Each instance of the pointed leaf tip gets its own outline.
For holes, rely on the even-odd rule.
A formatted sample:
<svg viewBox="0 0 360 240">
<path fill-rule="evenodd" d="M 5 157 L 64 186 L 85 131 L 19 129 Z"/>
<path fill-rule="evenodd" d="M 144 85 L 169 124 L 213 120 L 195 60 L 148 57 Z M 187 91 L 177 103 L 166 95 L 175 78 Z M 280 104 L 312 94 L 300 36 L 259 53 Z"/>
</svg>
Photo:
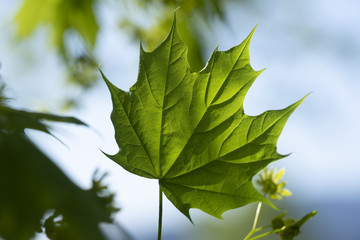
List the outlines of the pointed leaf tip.
<svg viewBox="0 0 360 240">
<path fill-rule="evenodd" d="M 182 7 L 180 6 L 179 6 L 175 8 L 174 12 L 173 16 L 174 14 L 174 19 L 176 19 L 176 15 L 177 11 Z"/>
<path fill-rule="evenodd" d="M 251 40 L 258 26 L 258 24 L 256 24 L 254 28 L 253 26 L 253 28 L 248 35 L 249 36 L 245 39 L 247 39 Z"/>
<path fill-rule="evenodd" d="M 173 16 L 172 26 L 171 27 L 169 35 L 173 33 L 174 30 L 176 34 L 177 32 L 177 16 L 176 12 L 178 8 L 179 9 L 179 7 L 175 9 Z"/>
</svg>

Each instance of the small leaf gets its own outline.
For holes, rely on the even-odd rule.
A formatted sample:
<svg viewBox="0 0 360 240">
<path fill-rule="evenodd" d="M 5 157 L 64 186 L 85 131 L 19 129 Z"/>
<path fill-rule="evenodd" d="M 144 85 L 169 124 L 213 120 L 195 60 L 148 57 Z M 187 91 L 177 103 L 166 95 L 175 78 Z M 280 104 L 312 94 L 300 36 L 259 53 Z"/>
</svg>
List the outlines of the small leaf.
<svg viewBox="0 0 360 240">
<path fill-rule="evenodd" d="M 286 189 L 282 189 L 279 191 L 279 195 L 283 196 L 284 197 L 290 197 L 292 194 L 290 190 Z"/>
<path fill-rule="evenodd" d="M 283 168 L 281 169 L 276 173 L 274 178 L 274 182 L 277 183 L 280 181 L 283 176 L 285 172 L 285 169 Z"/>
<path fill-rule="evenodd" d="M 268 111 L 256 116 L 249 116 L 244 113 L 243 102 L 247 92 L 261 71 L 254 71 L 250 65 L 249 56 L 249 44 L 255 28 L 241 44 L 226 51 L 215 50 L 205 67 L 199 72 L 191 72 L 187 59 L 187 49 L 177 33 L 176 18 L 166 39 L 153 52 L 145 52 L 141 47 L 138 79 L 128 92 L 119 89 L 103 76 L 111 94 L 113 109 L 111 117 L 115 130 L 115 138 L 120 150 L 117 154 L 108 156 L 128 171 L 143 177 L 158 179 L 161 189 L 172 203 L 185 215 L 190 219 L 189 208 L 197 208 L 220 219 L 225 211 L 243 206 L 250 203 L 261 201 L 272 205 L 264 196 L 257 192 L 252 183 L 252 177 L 270 163 L 286 156 L 276 152 L 276 142 L 289 116 L 300 105 L 304 98 L 284 109 Z"/>
<path fill-rule="evenodd" d="M 272 220 L 272 228 L 275 230 L 280 230 L 282 231 L 277 231 L 280 235 L 282 240 L 292 240 L 295 236 L 299 235 L 301 226 L 306 222 L 317 214 L 317 212 L 316 211 L 312 211 L 299 220 L 297 221 L 296 221 L 292 219 L 284 219 L 286 213 L 283 213 L 276 217 Z"/>
</svg>

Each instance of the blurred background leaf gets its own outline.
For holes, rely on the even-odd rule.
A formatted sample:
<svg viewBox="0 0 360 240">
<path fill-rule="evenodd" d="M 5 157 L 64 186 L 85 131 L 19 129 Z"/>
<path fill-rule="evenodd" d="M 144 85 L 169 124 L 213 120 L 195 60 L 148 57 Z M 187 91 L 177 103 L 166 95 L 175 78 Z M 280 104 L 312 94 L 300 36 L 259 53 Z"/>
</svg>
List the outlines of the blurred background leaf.
<svg viewBox="0 0 360 240">
<path fill-rule="evenodd" d="M 284 219 L 286 212 L 283 213 L 273 218 L 271 223 L 273 230 L 275 230 L 280 236 L 282 240 L 292 240 L 297 236 L 300 234 L 300 229 L 304 223 L 305 223 L 317 214 L 317 212 L 316 211 L 312 211 L 301 218 L 302 219 L 296 220 L 291 218 L 289 219 Z"/>
<path fill-rule="evenodd" d="M 127 32 L 128 36 L 135 41 L 141 41 L 145 47 L 151 50 L 164 39 L 171 25 L 171 21 L 174 10 L 179 7 L 178 11 L 179 31 L 184 41 L 189 48 L 188 58 L 193 71 L 198 71 L 204 67 L 206 49 L 202 43 L 204 33 L 211 32 L 212 28 L 210 22 L 217 18 L 225 23 L 224 6 L 226 0 L 188 0 L 183 1 L 175 0 L 137 0 L 133 1 L 109 0 L 105 1 L 89 0 L 24 0 L 14 19 L 17 24 L 17 38 L 22 39 L 30 38 L 36 30 L 44 27 L 48 29 L 52 44 L 67 69 L 67 76 L 65 81 L 76 87 L 85 90 L 93 86 L 98 80 L 98 64 L 97 57 L 94 51 L 96 47 L 98 34 L 104 27 L 97 16 L 99 8 L 106 6 L 111 7 L 118 12 L 119 28 Z M 77 105 L 77 98 L 68 98 L 63 100 L 63 109 L 68 109 Z M 237 0 L 239 2 L 248 2 L 243 0 Z M 227 0 L 228 2 L 236 0 Z"/>
<path fill-rule="evenodd" d="M 0 152 L 1 158 L 0 165 L 0 183 L 2 191 L 2 196 L 0 200 L 0 236 L 6 239 L 13 239 L 26 240 L 33 236 L 35 230 L 41 233 L 41 220 L 47 210 L 56 209 L 62 213 L 71 226 L 70 239 L 105 239 L 99 229 L 99 223 L 109 221 L 106 209 L 96 194 L 81 189 L 74 184 L 56 165 L 32 144 L 30 140 L 24 135 L 17 133 L 13 133 L 7 134 L 1 131 L 0 136 Z"/>
<path fill-rule="evenodd" d="M 97 65 L 92 55 L 92 51 L 96 43 L 96 38 L 99 27 L 93 10 L 94 0 L 33 0 L 25 0 L 21 8 L 15 17 L 18 26 L 16 35 L 20 38 L 28 38 L 38 28 L 44 25 L 50 29 L 50 33 L 53 46 L 58 52 L 68 69 L 68 81 L 79 85 L 85 88 L 89 88 L 96 79 L 95 73 Z M 72 51 L 71 38 L 79 38 L 82 49 L 76 49 L 76 51 Z"/>
<path fill-rule="evenodd" d="M 66 222 L 60 226 L 61 230 L 47 221 L 45 225 L 47 232 L 51 232 L 55 239 L 67 239 L 71 240 L 86 239 L 100 240 L 105 238 L 99 227 L 100 222 L 113 222 L 112 215 L 119 210 L 113 204 L 114 195 L 108 192 L 106 187 L 101 182 L 102 178 L 93 180 L 93 187 L 88 190 L 83 190 L 76 185 L 43 153 L 39 150 L 25 134 L 25 129 L 33 129 L 50 134 L 49 127 L 43 122 L 44 120 L 85 125 L 82 121 L 72 117 L 65 117 L 44 113 L 39 113 L 19 110 L 6 106 L 0 101 L 0 187 L 2 191 L 0 199 L 0 237 L 11 240 L 28 240 L 37 232 L 42 232 L 42 218 L 51 210 L 56 210 L 57 215 L 61 214 Z M 0 99 L 6 99 L 1 90 Z M 61 234 L 65 234 L 65 238 L 61 238 Z M 4 84 L 0 89 L 4 89 Z"/>
</svg>

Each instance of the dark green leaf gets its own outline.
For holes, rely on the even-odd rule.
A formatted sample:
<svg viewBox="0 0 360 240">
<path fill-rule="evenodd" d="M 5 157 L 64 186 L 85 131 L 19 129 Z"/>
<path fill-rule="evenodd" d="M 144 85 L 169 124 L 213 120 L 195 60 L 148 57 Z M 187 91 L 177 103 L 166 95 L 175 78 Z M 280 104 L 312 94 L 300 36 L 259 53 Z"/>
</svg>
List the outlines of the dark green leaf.
<svg viewBox="0 0 360 240">
<path fill-rule="evenodd" d="M 0 186 L 2 193 L 0 200 L 0 236 L 6 239 L 27 240 L 34 234 L 34 230 L 40 230 L 40 221 L 47 210 L 56 209 L 66 218 L 71 228 L 70 240 L 87 239 L 100 240 L 104 238 L 98 227 L 98 224 L 109 220 L 106 208 L 96 194 L 81 189 L 72 182 L 53 162 L 35 147 L 25 135 L 17 133 L 6 133 L 0 132 Z"/>
<path fill-rule="evenodd" d="M 63 240 L 74 239 L 73 236 L 74 229 L 71 223 L 71 218 L 70 220 L 63 216 L 59 210 L 56 210 L 52 215 L 45 220 L 44 224 L 45 232 L 47 236 L 50 240 Z M 96 179 L 96 173 L 93 179 L 93 185 L 91 189 L 87 190 L 91 195 L 96 196 L 100 204 L 105 207 L 106 211 L 106 222 L 111 223 L 113 222 L 112 217 L 114 213 L 120 210 L 114 206 L 114 194 L 110 193 L 106 185 L 102 185 L 102 180 L 105 175 L 103 175 L 100 179 Z"/>
<path fill-rule="evenodd" d="M 14 132 L 23 133 L 25 129 L 32 129 L 42 131 L 50 134 L 49 127 L 43 122 L 44 120 L 48 121 L 70 123 L 77 124 L 86 126 L 86 124 L 79 120 L 73 117 L 65 116 L 60 116 L 52 114 L 44 113 L 32 112 L 14 109 L 6 106 L 0 105 L 0 131 L 5 132 Z"/>
<path fill-rule="evenodd" d="M 315 216 L 317 213 L 316 211 L 312 211 L 296 222 L 294 219 L 284 219 L 284 218 L 286 214 L 285 212 L 276 217 L 272 220 L 272 228 L 275 230 L 280 230 L 282 231 L 277 231 L 280 235 L 282 240 L 291 240 L 300 233 L 300 230 L 301 226 L 311 218 Z"/>
</svg>

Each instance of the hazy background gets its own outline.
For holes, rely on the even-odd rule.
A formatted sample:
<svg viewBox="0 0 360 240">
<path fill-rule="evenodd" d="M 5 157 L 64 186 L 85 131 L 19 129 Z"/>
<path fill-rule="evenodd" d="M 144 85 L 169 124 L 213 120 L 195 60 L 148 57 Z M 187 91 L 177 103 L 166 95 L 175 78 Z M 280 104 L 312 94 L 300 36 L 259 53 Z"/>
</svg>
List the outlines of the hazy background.
<svg viewBox="0 0 360 240">
<path fill-rule="evenodd" d="M 358 152 L 360 147 L 359 107 L 360 73 L 360 2 L 355 0 L 270 1 L 256 0 L 250 4 L 228 3 L 225 9 L 227 25 L 216 19 L 209 23 L 214 27 L 203 36 L 207 57 L 219 43 L 219 50 L 225 50 L 240 43 L 257 23 L 258 27 L 252 41 L 250 51 L 252 67 L 258 70 L 267 68 L 251 88 L 245 100 L 245 112 L 249 115 L 255 115 L 269 109 L 283 108 L 311 92 L 309 96 L 290 118 L 278 142 L 279 153 L 293 153 L 288 157 L 272 165 L 286 168 L 285 179 L 294 195 L 278 205 L 289 207 L 289 217 L 299 218 L 313 210 L 318 210 L 318 215 L 303 227 L 303 234 L 296 239 L 358 239 L 360 224 L 360 165 Z M 15 100 L 10 103 L 18 107 L 36 110 L 48 109 L 53 112 L 59 112 L 58 101 L 66 94 L 81 94 L 81 107 L 66 112 L 87 122 L 92 128 L 54 125 L 55 134 L 69 147 L 64 146 L 54 139 L 41 133 L 29 132 L 43 150 L 80 186 L 89 188 L 91 176 L 96 169 L 109 173 L 106 181 L 117 195 L 117 202 L 121 209 L 116 218 L 134 239 L 155 239 L 157 229 L 158 201 L 157 182 L 130 174 L 105 157 L 99 149 L 109 153 L 116 153 L 117 147 L 113 137 L 114 131 L 109 117 L 112 107 L 110 96 L 104 83 L 100 81 L 91 89 L 85 92 L 63 86 L 64 67 L 46 38 L 46 28 L 38 29 L 30 39 L 23 41 L 14 41 L 15 24 L 12 19 L 22 2 L 0 0 L 0 48 L 1 76 L 8 86 L 7 94 Z M 98 36 L 95 51 L 102 69 L 109 80 L 126 91 L 136 80 L 138 68 L 139 42 L 132 39 L 125 32 L 118 29 L 116 20 L 118 12 L 105 7 L 98 10 L 103 26 Z M 224 220 L 217 220 L 197 210 L 191 210 L 195 227 L 166 200 L 163 223 L 164 239 L 208 239 L 205 234 L 214 231 L 222 234 L 239 231 L 230 239 L 242 239 L 241 226 L 249 231 L 256 205 L 224 213 Z M 278 213 L 270 209 L 264 211 L 274 216 Z"/>
</svg>

